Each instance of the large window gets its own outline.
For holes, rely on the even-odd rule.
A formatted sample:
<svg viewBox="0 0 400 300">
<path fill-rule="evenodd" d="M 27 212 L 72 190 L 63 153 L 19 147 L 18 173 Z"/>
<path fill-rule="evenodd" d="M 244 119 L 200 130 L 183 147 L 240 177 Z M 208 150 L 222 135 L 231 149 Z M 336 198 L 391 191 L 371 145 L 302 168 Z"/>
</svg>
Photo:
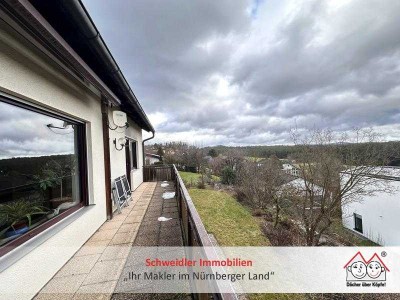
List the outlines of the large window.
<svg viewBox="0 0 400 300">
<path fill-rule="evenodd" d="M 83 205 L 86 200 L 85 137 L 84 125 L 80 123 L 36 109 L 0 98 L 0 255 L 4 254 L 4 246 L 18 245 Z"/>
</svg>

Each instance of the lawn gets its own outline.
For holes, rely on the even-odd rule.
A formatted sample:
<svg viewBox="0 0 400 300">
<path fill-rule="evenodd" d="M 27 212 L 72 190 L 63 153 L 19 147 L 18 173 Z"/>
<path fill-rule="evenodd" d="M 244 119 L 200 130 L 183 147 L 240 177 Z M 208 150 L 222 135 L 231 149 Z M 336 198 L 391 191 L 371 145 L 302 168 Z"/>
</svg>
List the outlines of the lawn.
<svg viewBox="0 0 400 300">
<path fill-rule="evenodd" d="M 214 234 L 220 246 L 271 246 L 268 240 L 263 234 L 260 229 L 258 220 L 252 216 L 248 209 L 240 204 L 231 196 L 227 193 L 222 191 L 209 190 L 205 189 L 190 189 L 189 192 L 195 205 L 206 228 L 207 232 Z M 306 299 L 305 295 L 297 294 L 249 294 L 248 297 L 251 300 L 287 300 L 291 299 L 298 300 Z"/>
<path fill-rule="evenodd" d="M 183 171 L 179 171 L 179 173 L 182 179 L 186 185 L 190 185 L 192 186 L 196 185 L 201 176 L 201 174 L 197 173 L 187 172 Z M 212 175 L 212 179 L 215 181 L 219 181 L 220 179 L 218 176 Z"/>
<path fill-rule="evenodd" d="M 257 221 L 246 208 L 239 203 L 231 196 L 225 192 L 212 190 L 198 189 L 190 189 L 189 192 L 192 199 L 208 232 L 214 234 L 220 246 L 269 246 L 269 242 L 262 232 Z"/>
</svg>

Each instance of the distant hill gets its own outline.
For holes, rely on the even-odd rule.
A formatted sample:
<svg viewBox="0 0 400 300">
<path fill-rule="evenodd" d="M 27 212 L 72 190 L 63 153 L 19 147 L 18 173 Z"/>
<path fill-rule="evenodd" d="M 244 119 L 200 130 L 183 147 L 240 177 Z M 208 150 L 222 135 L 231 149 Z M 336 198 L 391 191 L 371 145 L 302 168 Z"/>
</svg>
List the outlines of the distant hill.
<svg viewBox="0 0 400 300">
<path fill-rule="evenodd" d="M 283 159 L 287 158 L 291 154 L 295 153 L 297 151 L 297 147 L 292 145 L 285 145 L 263 146 L 227 146 L 219 145 L 212 147 L 205 147 L 206 151 L 208 151 L 211 149 L 215 149 L 218 153 L 223 154 L 231 150 L 239 150 L 246 156 L 252 157 L 267 158 L 275 154 L 278 158 Z"/>
<path fill-rule="evenodd" d="M 279 159 L 287 159 L 291 155 L 295 155 L 298 150 L 298 146 L 292 145 L 256 146 L 229 146 L 219 145 L 212 147 L 203 147 L 207 152 L 211 149 L 215 149 L 218 154 L 224 154 L 231 150 L 240 150 L 244 156 L 260 158 L 267 158 L 275 154 Z M 390 161 L 387 165 L 394 166 L 400 166 L 400 142 L 394 141 L 392 142 L 376 143 L 373 145 L 378 148 L 381 147 L 389 147 L 391 155 Z M 347 147 L 356 147 L 360 148 L 365 146 L 367 144 L 354 144 L 348 143 L 344 145 L 344 152 Z"/>
<path fill-rule="evenodd" d="M 295 158 L 300 146 L 290 145 L 275 145 L 271 146 L 267 145 L 249 146 L 230 146 L 219 145 L 215 146 L 204 147 L 204 149 L 207 154 L 211 149 L 215 150 L 217 155 L 220 154 L 224 155 L 233 150 L 239 150 L 243 156 L 257 158 L 268 158 L 272 156 L 276 156 L 280 159 L 286 159 L 293 155 Z M 380 149 L 385 149 L 385 154 L 389 148 L 391 155 L 388 165 L 393 166 L 400 166 L 400 142 L 396 141 L 389 141 L 391 142 L 374 143 L 373 146 L 377 153 L 379 153 Z M 168 142 L 170 143 L 146 145 L 146 152 L 155 154 L 160 147 L 167 152 L 179 152 L 183 145 L 189 145 L 182 142 Z M 361 151 L 363 147 L 370 146 L 372 145 L 364 144 L 343 143 L 342 154 L 345 155 L 347 149 L 351 147 L 356 147 L 356 150 L 360 148 L 360 154 L 366 151 Z"/>
<path fill-rule="evenodd" d="M 58 162 L 62 165 L 67 165 L 71 163 L 71 158 L 73 155 L 68 154 L 64 155 L 52 155 L 48 156 L 28 157 L 20 157 L 14 158 L 0 159 L 0 190 L 7 188 L 23 185 L 33 180 L 33 176 L 39 174 L 41 170 L 49 161 L 53 160 Z"/>
</svg>

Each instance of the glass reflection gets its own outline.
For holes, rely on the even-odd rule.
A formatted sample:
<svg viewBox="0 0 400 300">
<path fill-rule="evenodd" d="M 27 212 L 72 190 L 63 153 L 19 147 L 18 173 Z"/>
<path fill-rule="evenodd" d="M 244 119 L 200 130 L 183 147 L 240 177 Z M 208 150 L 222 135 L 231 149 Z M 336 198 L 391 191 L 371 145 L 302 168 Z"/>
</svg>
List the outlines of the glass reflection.
<svg viewBox="0 0 400 300">
<path fill-rule="evenodd" d="M 76 205 L 81 201 L 79 173 L 78 138 L 78 124 L 47 115 L 8 103 L 0 101 L 0 246 Z"/>
</svg>

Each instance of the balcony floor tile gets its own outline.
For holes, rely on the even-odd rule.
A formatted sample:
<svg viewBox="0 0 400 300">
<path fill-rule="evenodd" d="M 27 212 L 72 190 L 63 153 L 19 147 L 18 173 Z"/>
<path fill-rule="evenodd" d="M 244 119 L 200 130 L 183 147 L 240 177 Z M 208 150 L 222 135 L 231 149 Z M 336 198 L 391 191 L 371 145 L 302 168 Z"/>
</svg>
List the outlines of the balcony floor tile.
<svg viewBox="0 0 400 300">
<path fill-rule="evenodd" d="M 60 300 L 67 299 L 81 300 L 92 299 L 106 300 L 111 299 L 171 299 L 171 294 L 145 294 L 146 291 L 153 291 L 153 286 L 138 282 L 131 287 L 135 294 L 123 293 L 118 293 L 118 286 L 121 282 L 124 272 L 129 271 L 132 266 L 138 267 L 138 261 L 144 261 L 138 257 L 132 246 L 148 246 L 155 247 L 159 245 L 172 246 L 183 246 L 182 237 L 177 205 L 175 198 L 165 200 L 161 198 L 165 191 L 175 191 L 173 182 L 166 188 L 161 187 L 161 182 L 148 182 L 143 184 L 133 192 L 129 206 L 123 208 L 121 214 L 116 214 L 112 220 L 106 221 L 75 255 L 43 289 L 37 296 L 37 299 L 45 299 L 48 295 L 52 299 L 62 291 L 68 291 L 56 299 Z M 159 216 L 171 217 L 175 219 L 163 222 L 157 221 Z M 191 299 L 186 295 L 172 295 L 177 299 Z M 152 254 L 146 252 L 147 256 Z M 79 274 L 74 276 L 68 274 Z"/>
</svg>

